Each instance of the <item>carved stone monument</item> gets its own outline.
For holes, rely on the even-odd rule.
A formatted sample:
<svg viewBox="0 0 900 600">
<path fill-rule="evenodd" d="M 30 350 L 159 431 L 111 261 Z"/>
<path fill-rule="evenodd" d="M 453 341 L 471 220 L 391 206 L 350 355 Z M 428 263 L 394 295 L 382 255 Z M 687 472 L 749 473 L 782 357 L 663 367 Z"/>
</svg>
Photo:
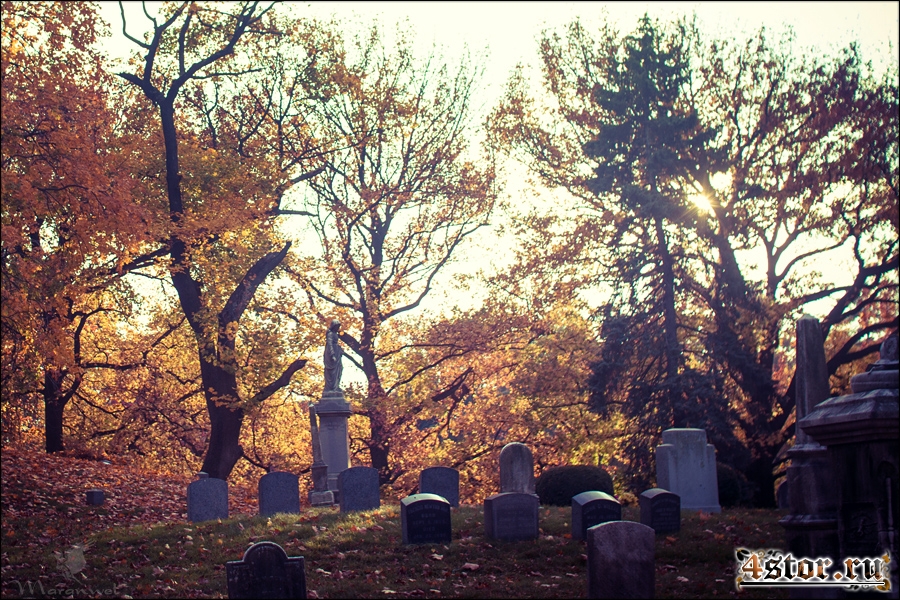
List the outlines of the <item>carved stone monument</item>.
<svg viewBox="0 0 900 600">
<path fill-rule="evenodd" d="M 898 356 L 898 339 L 896 332 L 882 344 L 880 359 L 868 367 L 867 371 L 851 378 L 851 395 L 828 398 L 798 422 L 799 427 L 817 442 L 826 447 L 834 484 L 831 490 L 837 501 L 837 527 L 839 543 L 839 559 L 879 557 L 889 551 L 892 559 L 900 554 L 900 535 L 896 532 L 900 521 L 900 455 L 900 360 Z M 900 583 L 897 568 L 891 568 L 892 588 L 894 596 Z"/>
<path fill-rule="evenodd" d="M 826 448 L 810 437 L 801 427 L 797 426 L 794 446 L 787 452 L 792 464 L 787 469 L 786 481 L 782 485 L 787 485 L 787 503 L 790 514 L 779 521 L 785 532 L 787 550 L 795 556 L 808 557 L 830 557 L 836 564 L 838 549 L 837 526 L 837 499 L 835 494 L 833 477 L 827 456 Z M 796 367 L 795 378 L 796 396 L 795 403 L 796 417 L 798 424 L 829 396 L 829 378 L 821 328 L 818 320 L 811 316 L 805 315 L 798 320 L 796 327 Z M 792 590 L 791 597 L 838 597 L 838 589 L 817 588 L 809 590 L 800 589 Z"/>
<path fill-rule="evenodd" d="M 322 460 L 327 466 L 327 490 L 338 491 L 337 479 L 339 474 L 350 467 L 348 425 L 348 419 L 352 412 L 349 404 L 345 399 L 340 387 L 343 351 L 339 342 L 340 321 L 334 320 L 326 334 L 326 342 L 324 351 L 325 383 L 322 397 L 319 403 L 315 405 L 315 412 L 319 419 L 318 431 L 321 447 Z"/>
</svg>

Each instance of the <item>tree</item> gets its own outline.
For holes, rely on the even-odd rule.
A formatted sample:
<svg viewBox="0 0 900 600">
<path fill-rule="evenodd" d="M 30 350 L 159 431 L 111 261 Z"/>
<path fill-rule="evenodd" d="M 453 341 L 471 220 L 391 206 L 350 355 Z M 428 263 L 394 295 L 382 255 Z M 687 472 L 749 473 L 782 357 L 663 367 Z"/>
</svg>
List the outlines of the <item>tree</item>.
<svg viewBox="0 0 900 600">
<path fill-rule="evenodd" d="M 47 452 L 63 451 L 64 412 L 90 370 L 129 368 L 110 347 L 104 352 L 88 351 L 82 332 L 104 312 L 127 310 L 129 289 L 122 275 L 151 265 L 161 254 L 150 245 L 155 224 L 139 198 L 150 193 L 139 179 L 121 174 L 136 171 L 141 156 L 133 136 L 117 127 L 108 92 L 110 77 L 105 73 L 95 44 L 104 27 L 89 4 L 4 2 L 3 7 L 2 67 L 2 215 L 3 381 L 4 421 L 36 394 L 43 400 L 44 441 Z"/>
<path fill-rule="evenodd" d="M 387 48 L 377 26 L 347 48 L 342 40 L 319 52 L 311 70 L 309 94 L 318 100 L 307 121 L 317 140 L 335 140 L 334 151 L 322 157 L 321 171 L 309 180 L 309 189 L 296 209 L 281 211 L 308 216 L 311 229 L 317 234 L 322 251 L 291 270 L 308 293 L 310 307 L 323 325 L 331 321 L 330 311 L 345 324 L 341 339 L 353 353 L 347 355 L 365 374 L 367 387 L 360 412 L 370 424 L 370 436 L 364 442 L 383 483 L 394 481 L 401 471 L 391 457 L 393 436 L 412 413 L 395 414 L 391 407 L 405 384 L 461 349 L 445 346 L 446 352 L 403 377 L 386 377 L 384 366 L 418 345 L 414 333 L 407 339 L 389 334 L 391 323 L 417 308 L 468 237 L 485 225 L 497 199 L 491 162 L 477 162 L 468 149 L 470 134 L 468 116 L 475 74 L 465 61 L 454 71 L 432 58 L 420 63 L 412 55 L 409 42 L 401 35 L 395 48 Z"/>
<path fill-rule="evenodd" d="M 258 289 L 287 255 L 291 244 L 278 241 L 271 220 L 293 181 L 286 165 L 270 154 L 266 135 L 279 133 L 275 110 L 280 92 L 289 88 L 285 75 L 294 80 L 303 71 L 288 73 L 280 69 L 278 46 L 283 43 L 292 48 L 294 28 L 276 21 L 272 4 L 264 7 L 253 1 L 222 7 L 185 2 L 164 6 L 158 18 L 145 13 L 153 29 L 143 40 L 128 33 L 123 14 L 123 32 L 146 53 L 133 72 L 122 72 L 118 75 L 138 88 L 158 111 L 158 129 L 164 144 L 168 232 L 166 241 L 171 281 L 196 342 L 202 387 L 210 422 L 210 434 L 202 467 L 211 477 L 226 478 L 244 453 L 239 441 L 246 408 L 257 405 L 288 384 L 295 372 L 305 365 L 305 359 L 293 359 L 277 377 L 261 386 L 242 392 L 239 335 L 244 315 Z M 291 168 L 302 168 L 302 156 L 294 153 Z M 301 146 L 310 141 L 294 139 Z"/>
<path fill-rule="evenodd" d="M 599 276 L 590 283 L 604 291 L 653 278 L 675 280 L 675 319 L 663 319 L 659 347 L 671 348 L 680 343 L 678 373 L 703 375 L 685 379 L 685 390 L 706 391 L 705 415 L 718 414 L 719 435 L 744 440 L 747 456 L 731 456 L 750 472 L 759 489 L 758 503 L 773 504 L 771 463 L 786 434 L 782 427 L 794 403 L 789 385 L 779 392 L 773 377 L 779 334 L 811 302 L 831 297 L 834 308 L 823 322 L 826 329 L 841 321 L 852 321 L 868 304 L 885 305 L 893 317 L 869 325 L 845 345 L 845 357 L 858 357 L 874 350 L 857 345 L 896 326 L 897 200 L 896 86 L 887 75 L 881 82 L 870 76 L 853 48 L 832 61 L 798 55 L 788 44 L 772 44 L 763 33 L 741 46 L 717 40 L 704 42 L 696 28 L 685 23 L 665 26 L 643 19 L 635 35 L 623 37 L 606 24 L 595 39 L 576 21 L 561 35 L 545 33 L 541 45 L 545 88 L 555 104 L 543 108 L 530 96 L 524 71 L 516 74 L 492 119 L 493 144 L 523 159 L 545 185 L 565 187 L 581 210 L 567 230 L 577 232 L 576 243 L 565 259 L 598 260 Z M 648 364 L 647 338 L 632 335 L 648 330 L 652 314 L 672 315 L 672 295 L 664 285 L 657 295 L 634 293 L 616 297 L 602 309 L 608 358 L 595 366 L 594 382 L 603 401 L 617 403 L 635 391 L 606 384 L 643 380 Z M 834 282 L 810 270 L 810 260 L 849 247 L 852 283 Z M 654 39 L 677 39 L 662 50 L 681 48 L 682 58 L 649 78 L 655 60 L 646 45 L 633 45 L 624 55 L 637 60 L 620 60 L 629 41 Z M 599 192 L 638 183 L 645 187 L 629 201 L 611 205 Z M 658 94 L 656 119 L 645 118 L 648 94 Z M 648 172 L 667 176 L 662 195 L 646 177 Z M 756 274 L 754 252 L 762 252 L 765 274 Z M 640 260 L 649 247 L 656 249 L 655 261 Z M 669 372 L 673 352 L 656 372 Z M 623 357 L 612 351 L 617 344 L 629 351 Z M 649 226 L 634 228 L 639 213 Z M 658 299 L 666 306 L 644 313 Z M 677 323 L 674 337 L 665 323 Z M 627 272 L 621 266 L 647 265 Z M 860 143 L 875 150 L 862 153 Z M 662 101 L 669 90 L 671 105 Z"/>
</svg>

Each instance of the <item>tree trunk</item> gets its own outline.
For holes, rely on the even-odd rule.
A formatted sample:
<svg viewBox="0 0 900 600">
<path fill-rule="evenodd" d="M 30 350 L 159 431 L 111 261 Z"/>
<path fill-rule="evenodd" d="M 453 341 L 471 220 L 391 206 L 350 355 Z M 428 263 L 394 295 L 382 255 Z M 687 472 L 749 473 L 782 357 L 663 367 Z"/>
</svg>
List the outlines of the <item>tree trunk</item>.
<svg viewBox="0 0 900 600">
<path fill-rule="evenodd" d="M 45 448 L 47 453 L 60 452 L 64 450 L 62 435 L 63 431 L 63 416 L 66 400 L 60 390 L 62 378 L 55 372 L 49 370 L 45 373 L 43 391 L 45 414 Z"/>
<path fill-rule="evenodd" d="M 395 479 L 390 464 L 390 435 L 384 417 L 377 408 L 371 408 L 369 414 L 371 436 L 367 442 L 367 446 L 369 450 L 372 467 L 378 470 L 379 476 L 379 484 L 383 485 L 391 483 Z"/>
<path fill-rule="evenodd" d="M 681 405 L 685 400 L 680 392 L 681 385 L 677 385 L 679 374 L 680 352 L 677 331 L 677 314 L 675 298 L 675 286 L 674 261 L 669 251 L 662 217 L 656 217 L 655 223 L 663 282 L 664 339 L 665 344 L 667 394 L 670 407 L 672 411 L 672 427 L 684 427 L 688 426 L 685 407 Z"/>
<path fill-rule="evenodd" d="M 227 479 L 236 463 L 243 455 L 243 450 L 239 443 L 240 433 L 245 412 L 236 404 L 239 399 L 237 388 L 236 376 L 212 362 L 209 356 L 202 352 L 200 356 L 201 368 L 201 376 L 205 392 L 206 403 L 211 425 L 208 447 L 201 469 L 213 478 Z"/>
</svg>

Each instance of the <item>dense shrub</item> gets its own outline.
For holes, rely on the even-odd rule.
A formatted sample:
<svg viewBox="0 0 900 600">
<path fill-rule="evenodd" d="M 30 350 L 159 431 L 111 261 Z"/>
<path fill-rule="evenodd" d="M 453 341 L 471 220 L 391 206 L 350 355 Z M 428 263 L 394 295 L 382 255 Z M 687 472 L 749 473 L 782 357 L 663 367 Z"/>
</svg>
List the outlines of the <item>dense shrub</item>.
<svg viewBox="0 0 900 600">
<path fill-rule="evenodd" d="M 731 466 L 725 464 L 717 463 L 717 473 L 719 500 L 720 504 L 725 507 L 729 507 L 743 505 L 748 505 L 753 496 L 753 491 L 752 486 L 744 474 Z"/>
<path fill-rule="evenodd" d="M 536 491 L 542 505 L 561 506 L 571 506 L 571 500 L 573 496 L 586 491 L 600 491 L 613 495 L 613 486 L 612 477 L 602 468 L 597 466 L 575 465 L 569 466 L 556 467 L 545 470 L 536 482 Z"/>
</svg>

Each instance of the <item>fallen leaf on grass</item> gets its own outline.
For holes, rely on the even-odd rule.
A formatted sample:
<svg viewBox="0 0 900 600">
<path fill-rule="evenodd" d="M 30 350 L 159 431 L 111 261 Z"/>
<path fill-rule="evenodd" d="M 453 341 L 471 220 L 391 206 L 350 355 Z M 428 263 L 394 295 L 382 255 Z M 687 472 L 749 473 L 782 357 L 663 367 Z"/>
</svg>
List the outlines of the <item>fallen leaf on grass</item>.
<svg viewBox="0 0 900 600">
<path fill-rule="evenodd" d="M 468 562 L 463 565 L 462 569 L 467 570 L 474 571 L 479 569 L 480 565 L 473 563 L 468 563 Z"/>
<path fill-rule="evenodd" d="M 431 557 L 433 560 L 440 561 L 443 559 L 443 555 L 437 554 L 432 554 Z"/>
<path fill-rule="evenodd" d="M 675 579 L 678 581 L 683 582 L 689 582 L 689 579 L 685 577 L 681 576 L 679 576 Z"/>
</svg>

